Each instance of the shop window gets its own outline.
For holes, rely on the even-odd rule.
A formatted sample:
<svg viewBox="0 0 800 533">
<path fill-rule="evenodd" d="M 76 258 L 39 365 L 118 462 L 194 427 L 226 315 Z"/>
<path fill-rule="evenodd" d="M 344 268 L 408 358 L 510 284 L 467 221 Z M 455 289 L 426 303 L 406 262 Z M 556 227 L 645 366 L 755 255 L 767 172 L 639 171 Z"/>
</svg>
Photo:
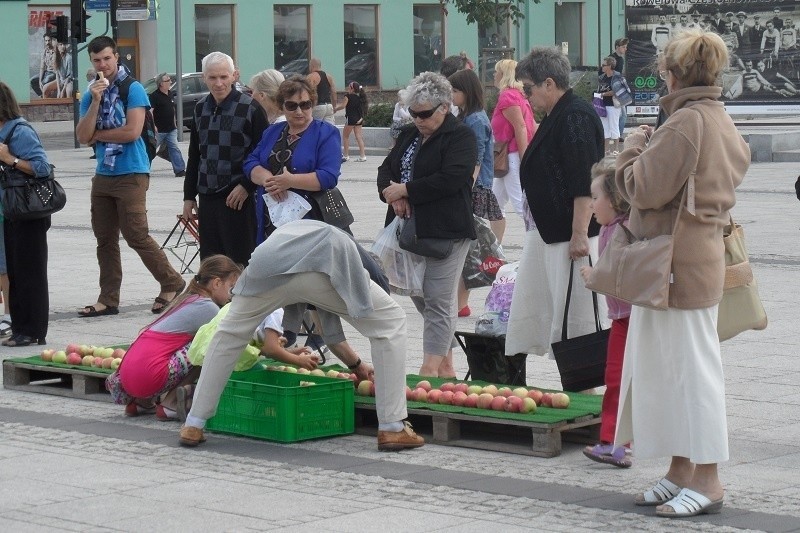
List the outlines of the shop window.
<svg viewBox="0 0 800 533">
<path fill-rule="evenodd" d="M 236 64 L 234 33 L 234 5 L 195 5 L 195 38 L 196 70 L 201 71 L 202 58 L 214 51 L 219 51 L 231 56 Z"/>
<path fill-rule="evenodd" d="M 378 55 L 377 51 L 378 33 L 378 7 L 373 5 L 344 5 L 344 35 L 345 83 L 355 81 L 362 85 L 371 86 L 378 86 Z"/>
<path fill-rule="evenodd" d="M 309 49 L 309 20 L 310 8 L 306 5 L 275 5 L 273 9 L 274 19 L 274 68 L 279 70 L 285 74 L 304 74 L 308 73 Z"/>
<path fill-rule="evenodd" d="M 499 60 L 513 58 L 514 50 L 511 37 L 511 21 L 506 17 L 502 23 L 478 24 L 478 34 L 480 55 L 478 59 L 479 73 L 482 81 L 486 84 L 492 84 L 494 75 L 494 66 Z M 498 3 L 497 8 L 499 14 L 506 15 L 508 10 L 508 4 Z"/>
<path fill-rule="evenodd" d="M 555 45 L 563 47 L 565 42 L 567 46 L 566 52 L 572 66 L 580 66 L 584 64 L 583 57 L 583 10 L 584 4 L 576 2 L 565 2 L 560 5 L 556 4 L 555 9 Z"/>
<path fill-rule="evenodd" d="M 414 68 L 415 75 L 425 71 L 439 72 L 444 53 L 444 16 L 440 5 L 413 5 Z"/>
</svg>

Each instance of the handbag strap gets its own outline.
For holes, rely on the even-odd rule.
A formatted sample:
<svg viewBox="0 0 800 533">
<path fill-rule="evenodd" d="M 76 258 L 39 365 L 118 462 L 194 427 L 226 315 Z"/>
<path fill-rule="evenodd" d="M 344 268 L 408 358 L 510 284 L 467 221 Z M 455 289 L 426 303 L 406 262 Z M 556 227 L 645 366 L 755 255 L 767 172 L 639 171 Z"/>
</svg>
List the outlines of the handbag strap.
<svg viewBox="0 0 800 533">
<path fill-rule="evenodd" d="M 570 305 L 571 295 L 573 285 L 574 271 L 574 260 L 571 260 L 570 268 L 570 272 L 567 290 L 565 306 L 562 325 L 562 342 L 568 339 L 567 333 L 568 321 L 568 313 Z M 598 332 L 602 330 L 599 317 L 597 293 L 591 290 L 592 294 L 593 306 L 596 330 Z M 593 266 L 591 256 L 589 254 L 589 267 Z"/>
</svg>

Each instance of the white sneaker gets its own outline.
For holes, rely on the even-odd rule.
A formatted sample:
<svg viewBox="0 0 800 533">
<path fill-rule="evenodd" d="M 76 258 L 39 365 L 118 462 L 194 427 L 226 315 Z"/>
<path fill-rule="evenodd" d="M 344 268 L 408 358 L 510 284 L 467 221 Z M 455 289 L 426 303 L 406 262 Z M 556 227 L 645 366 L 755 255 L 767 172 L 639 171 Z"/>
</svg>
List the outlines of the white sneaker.
<svg viewBox="0 0 800 533">
<path fill-rule="evenodd" d="M 349 160 L 349 156 L 342 156 L 341 161 L 343 163 L 348 161 Z"/>
<path fill-rule="evenodd" d="M 366 162 L 367 160 L 367 158 L 365 157 L 360 157 L 355 160 L 357 162 Z"/>
</svg>

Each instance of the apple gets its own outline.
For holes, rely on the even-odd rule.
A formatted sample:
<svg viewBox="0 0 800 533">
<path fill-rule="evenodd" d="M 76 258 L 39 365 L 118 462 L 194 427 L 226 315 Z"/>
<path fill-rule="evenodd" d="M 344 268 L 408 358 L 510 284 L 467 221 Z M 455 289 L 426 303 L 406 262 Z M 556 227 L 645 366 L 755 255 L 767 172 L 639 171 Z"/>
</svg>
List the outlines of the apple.
<svg viewBox="0 0 800 533">
<path fill-rule="evenodd" d="M 85 366 L 93 366 L 94 356 L 90 355 L 85 355 L 82 359 L 81 365 Z"/>
<path fill-rule="evenodd" d="M 309 375 L 311 371 L 305 368 L 301 367 L 300 367 L 297 369 L 297 373 L 300 374 L 305 375 Z"/>
<path fill-rule="evenodd" d="M 477 403 L 477 407 L 482 409 L 486 409 L 490 408 L 490 406 L 494 398 L 494 396 L 488 393 L 483 393 L 478 396 Z"/>
<path fill-rule="evenodd" d="M 527 397 L 529 390 L 524 387 L 520 387 L 513 389 L 513 392 L 514 396 L 521 398 L 521 399 Z"/>
<path fill-rule="evenodd" d="M 102 357 L 104 347 L 98 346 L 89 346 L 92 350 L 92 355 L 93 355 L 97 357 Z"/>
<path fill-rule="evenodd" d="M 419 387 L 414 390 L 413 395 L 413 401 L 420 402 L 426 402 L 428 393 L 424 388 Z"/>
<path fill-rule="evenodd" d="M 495 396 L 498 394 L 498 388 L 494 385 L 491 384 L 484 387 L 483 388 L 482 393 L 492 394 L 490 395 Z"/>
<path fill-rule="evenodd" d="M 407 401 L 412 401 L 413 399 L 413 393 L 414 391 L 407 385 L 406 384 L 405 395 Z"/>
<path fill-rule="evenodd" d="M 66 363 L 70 365 L 80 365 L 82 360 L 81 356 L 77 353 L 73 352 L 68 354 L 67 358 Z"/>
<path fill-rule="evenodd" d="M 452 405 L 454 395 L 454 391 L 444 391 L 442 392 L 440 397 L 439 398 L 438 403 L 445 405 Z"/>
<path fill-rule="evenodd" d="M 43 349 L 41 353 L 41 359 L 44 361 L 52 361 L 55 350 L 51 349 Z"/>
<path fill-rule="evenodd" d="M 513 395 L 513 392 L 511 388 L 507 387 L 502 387 L 498 389 L 498 395 L 502 396 L 507 398 L 508 397 Z"/>
<path fill-rule="evenodd" d="M 292 373 L 298 373 L 298 369 L 296 367 L 290 366 L 286 366 L 284 369 L 285 372 Z"/>
<path fill-rule="evenodd" d="M 266 370 L 271 371 L 278 371 L 278 366 L 276 365 L 267 365 L 266 368 Z"/>
<path fill-rule="evenodd" d="M 325 376 L 325 372 L 322 370 L 317 368 L 310 371 L 310 375 L 319 376 Z"/>
<path fill-rule="evenodd" d="M 348 379 L 349 379 L 353 382 L 354 386 L 358 384 L 359 379 L 358 375 L 354 373 L 348 375 Z"/>
<path fill-rule="evenodd" d="M 490 404 L 490 409 L 498 411 L 506 411 L 507 398 L 503 396 L 494 396 Z"/>
<path fill-rule="evenodd" d="M 455 385 L 454 392 L 462 392 L 466 395 L 468 391 L 469 385 L 466 383 L 461 382 L 456 384 Z"/>
<path fill-rule="evenodd" d="M 464 401 L 464 407 L 475 408 L 479 407 L 477 406 L 478 402 L 479 396 L 480 395 L 473 393 L 468 395 Z"/>
<path fill-rule="evenodd" d="M 79 353 L 83 356 L 87 355 L 91 355 L 91 351 L 88 345 L 82 344 L 79 348 Z"/>
<path fill-rule="evenodd" d="M 103 364 L 103 358 L 98 356 L 95 356 L 93 361 L 92 363 L 92 367 L 101 368 L 102 368 Z"/>
<path fill-rule="evenodd" d="M 448 391 L 453 392 L 455 391 L 455 384 L 451 382 L 444 382 L 439 388 L 441 391 L 446 392 Z"/>
<path fill-rule="evenodd" d="M 560 409 L 565 409 L 569 407 L 570 403 L 570 398 L 567 394 L 563 393 L 556 393 L 552 395 L 551 403 L 552 401 L 552 407 Z"/>
<path fill-rule="evenodd" d="M 540 390 L 536 389 L 531 389 L 530 391 L 529 389 L 527 396 L 532 399 L 534 400 L 534 401 L 537 405 L 541 405 L 541 401 L 543 394 Z"/>
<path fill-rule="evenodd" d="M 349 379 L 350 374 L 346 373 L 338 372 L 337 373 L 335 377 L 339 379 Z"/>
<path fill-rule="evenodd" d="M 66 347 L 64 351 L 68 354 L 73 353 L 80 353 L 80 346 L 76 344 L 72 343 L 71 343 L 66 346 Z"/>
<path fill-rule="evenodd" d="M 338 377 L 339 371 L 337 370 L 331 369 L 326 372 L 326 376 L 329 377 L 334 378 Z"/>
<path fill-rule="evenodd" d="M 523 400 L 519 397 L 515 395 L 507 397 L 506 407 L 506 411 L 515 413 L 521 411 Z"/>
<path fill-rule="evenodd" d="M 439 389 L 433 389 L 429 391 L 428 392 L 427 397 L 427 401 L 430 403 L 439 403 L 440 398 L 443 393 L 444 392 Z"/>
<path fill-rule="evenodd" d="M 456 391 L 453 395 L 452 404 L 456 406 L 464 406 L 466 401 L 468 397 L 466 393 L 462 391 Z"/>
<path fill-rule="evenodd" d="M 102 367 L 105 369 L 111 369 L 112 365 L 114 359 L 111 357 L 107 357 L 102 360 Z"/>
<path fill-rule="evenodd" d="M 466 391 L 468 395 L 473 394 L 475 394 L 480 395 L 483 391 L 483 387 L 478 385 L 472 385 L 468 386 L 467 391 Z"/>
<path fill-rule="evenodd" d="M 117 370 L 119 367 L 122 361 L 122 358 L 114 358 L 112 359 L 111 368 L 113 370 Z"/>
<path fill-rule="evenodd" d="M 112 357 L 117 358 L 123 358 L 127 351 L 121 348 L 115 348 L 112 353 Z"/>
<path fill-rule="evenodd" d="M 543 393 L 541 399 L 541 403 L 540 405 L 548 407 L 552 407 L 552 400 L 553 394 L 551 393 Z"/>
<path fill-rule="evenodd" d="M 537 405 L 535 401 L 531 397 L 527 397 L 522 399 L 522 404 L 520 408 L 520 413 L 535 413 Z"/>
<path fill-rule="evenodd" d="M 421 388 L 425 390 L 426 392 L 431 391 L 432 387 L 429 381 L 427 380 L 423 380 L 419 382 L 418 382 L 416 386 L 416 388 Z"/>
<path fill-rule="evenodd" d="M 362 380 L 358 385 L 357 390 L 357 394 L 361 396 L 370 396 L 370 391 L 372 382 L 368 380 Z"/>
<path fill-rule="evenodd" d="M 65 364 L 67 360 L 67 355 L 63 350 L 59 350 L 54 353 L 52 358 L 52 362 L 56 363 Z"/>
</svg>

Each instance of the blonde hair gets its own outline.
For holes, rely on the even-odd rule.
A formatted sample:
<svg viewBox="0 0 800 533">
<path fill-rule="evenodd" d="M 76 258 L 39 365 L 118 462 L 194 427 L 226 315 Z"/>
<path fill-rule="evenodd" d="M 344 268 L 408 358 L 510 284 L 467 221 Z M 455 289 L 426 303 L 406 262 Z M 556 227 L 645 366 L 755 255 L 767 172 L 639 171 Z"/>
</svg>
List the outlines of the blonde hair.
<svg viewBox="0 0 800 533">
<path fill-rule="evenodd" d="M 614 211 L 619 214 L 625 214 L 630 212 L 630 205 L 621 195 L 615 181 L 616 165 L 616 158 L 611 156 L 607 156 L 592 166 L 591 171 L 592 181 L 600 184 Z"/>
<path fill-rule="evenodd" d="M 517 61 L 510 59 L 504 59 L 497 62 L 495 66 L 495 70 L 500 73 L 501 77 L 497 82 L 498 89 L 513 88 L 522 91 L 523 89 L 523 84 L 516 79 L 516 72 Z"/>
<path fill-rule="evenodd" d="M 189 297 L 193 295 L 198 295 L 206 297 L 211 297 L 211 292 L 209 288 L 211 281 L 218 278 L 223 280 L 227 280 L 232 276 L 239 276 L 244 268 L 225 255 L 218 254 L 207 257 L 201 261 L 197 274 L 191 279 L 183 293 L 176 296 L 163 312 L 161 316 L 166 316 L 171 310 L 176 308 Z"/>
<path fill-rule="evenodd" d="M 267 69 L 256 74 L 250 79 L 249 87 L 254 91 L 264 93 L 267 98 L 272 102 L 276 102 L 277 98 L 278 88 L 285 79 L 284 75 L 280 72 L 274 69 Z"/>
<path fill-rule="evenodd" d="M 691 29 L 682 32 L 668 42 L 665 48 L 663 57 L 664 65 L 676 79 L 680 88 L 699 86 L 714 86 L 718 84 L 723 70 L 728 64 L 729 60 L 728 50 L 724 42 L 717 33 L 698 29 Z"/>
</svg>

